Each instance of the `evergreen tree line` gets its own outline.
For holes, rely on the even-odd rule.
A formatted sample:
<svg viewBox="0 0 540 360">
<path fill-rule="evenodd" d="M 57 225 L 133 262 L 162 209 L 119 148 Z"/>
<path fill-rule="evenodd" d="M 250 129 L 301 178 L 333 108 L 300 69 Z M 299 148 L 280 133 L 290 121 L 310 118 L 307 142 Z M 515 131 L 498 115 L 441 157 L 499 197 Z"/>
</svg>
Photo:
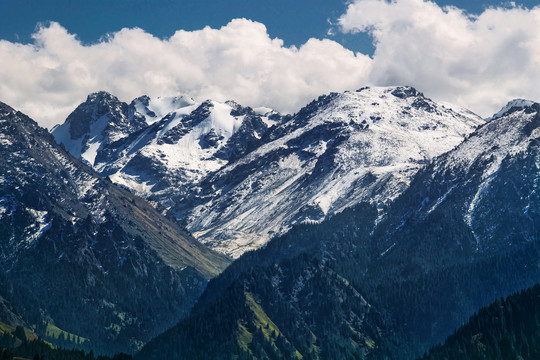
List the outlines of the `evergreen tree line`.
<svg viewBox="0 0 540 360">
<path fill-rule="evenodd" d="M 375 330 L 382 321 L 357 291 L 332 269 L 316 259 L 306 255 L 301 255 L 291 259 L 286 259 L 273 266 L 256 267 L 245 273 L 226 290 L 219 299 L 196 311 L 178 325 L 156 338 L 137 355 L 136 359 L 277 359 L 313 359 L 366 358 L 371 351 L 371 347 L 383 341 Z M 261 317 L 271 319 L 266 323 L 261 323 Z M 247 300 L 247 294 L 251 294 L 254 300 Z M 255 310 L 250 301 L 257 303 Z"/>
<path fill-rule="evenodd" d="M 421 360 L 449 360 L 453 359 L 468 360 L 529 360 L 540 359 L 540 283 L 532 287 L 510 296 L 505 299 L 499 299 L 490 305 L 481 309 L 478 313 L 471 317 L 468 322 L 447 339 L 443 345 L 436 346 L 423 356 Z"/>
<path fill-rule="evenodd" d="M 239 345 L 242 336 L 237 324 L 250 325 L 250 312 L 238 310 L 245 309 L 243 293 L 246 288 L 258 298 L 261 306 L 281 331 L 281 335 L 306 359 L 364 358 L 373 359 L 412 359 L 419 356 L 434 344 L 442 341 L 471 314 L 500 296 L 530 286 L 538 281 L 540 246 L 539 242 L 529 242 L 506 248 L 505 252 L 487 251 L 476 258 L 467 256 L 467 249 L 452 248 L 458 238 L 464 245 L 472 234 L 461 218 L 448 209 L 445 215 L 436 210 L 430 215 L 431 231 L 420 236 L 422 225 L 415 226 L 416 234 L 400 232 L 403 238 L 390 253 L 380 259 L 375 257 L 383 246 L 370 241 L 370 232 L 376 213 L 371 207 L 363 204 L 345 211 L 322 224 L 297 226 L 286 235 L 270 242 L 265 248 L 246 254 L 210 283 L 190 317 L 168 332 L 150 342 L 136 358 L 141 359 L 159 359 L 161 354 L 173 359 L 243 359 L 289 358 L 293 352 L 271 346 L 277 342 L 254 335 L 246 349 Z M 342 278 L 371 305 L 369 314 L 363 311 L 360 296 L 342 296 L 348 286 L 340 285 L 336 278 Z M 295 292 L 294 287 L 301 274 L 314 269 L 321 275 L 304 282 L 304 292 Z M 427 244 L 420 247 L 421 257 L 416 249 L 418 243 Z M 227 317 L 227 325 L 222 322 Z"/>
</svg>

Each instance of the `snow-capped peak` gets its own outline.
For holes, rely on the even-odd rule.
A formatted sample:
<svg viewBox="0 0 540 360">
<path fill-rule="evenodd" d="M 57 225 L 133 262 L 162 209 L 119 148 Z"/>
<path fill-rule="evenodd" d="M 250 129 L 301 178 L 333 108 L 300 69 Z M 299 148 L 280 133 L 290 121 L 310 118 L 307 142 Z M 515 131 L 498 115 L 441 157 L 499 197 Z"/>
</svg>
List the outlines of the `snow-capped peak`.
<svg viewBox="0 0 540 360">
<path fill-rule="evenodd" d="M 139 114 L 145 112 L 147 126 L 141 131 L 133 133 L 121 141 L 105 146 L 98 154 L 94 167 L 103 174 L 111 177 L 113 181 L 130 188 L 139 194 L 161 202 L 166 208 L 172 205 L 171 198 L 180 198 L 190 191 L 188 186 L 195 186 L 206 175 L 223 167 L 232 159 L 240 157 L 253 146 L 267 130 L 269 125 L 249 107 L 243 107 L 234 101 L 220 102 L 209 100 L 198 103 L 187 97 L 169 98 L 160 98 L 153 100 L 148 97 L 141 97 L 133 101 L 131 106 Z M 278 121 L 279 114 L 272 113 L 273 120 Z M 164 114 L 160 120 L 152 120 Z"/>
<path fill-rule="evenodd" d="M 117 97 L 106 91 L 101 90 L 103 91 L 99 91 L 89 94 L 87 98 L 86 102 L 91 102 L 112 101 L 119 101 Z"/>
<path fill-rule="evenodd" d="M 495 119 L 499 118 L 505 115 L 509 112 L 515 110 L 524 108 L 532 105 L 536 102 L 530 100 L 522 99 L 516 99 L 509 101 L 500 111 L 496 113 L 491 117 L 485 120 L 487 121 L 491 121 Z"/>
<path fill-rule="evenodd" d="M 188 227 L 198 239 L 217 249 L 235 257 L 247 250 L 259 247 L 275 235 L 287 231 L 293 224 L 318 222 L 359 202 L 366 201 L 383 207 L 405 189 L 415 173 L 433 158 L 453 148 L 484 121 L 472 113 L 457 113 L 434 102 L 412 87 L 376 87 L 322 96 L 313 101 L 288 120 L 270 129 L 265 142 L 238 160 L 229 164 L 203 180 L 202 188 L 188 219 Z"/>
<path fill-rule="evenodd" d="M 126 117 L 128 122 L 139 117 L 143 124 L 138 131 L 127 132 L 121 140 L 106 143 L 98 149 L 94 168 L 113 180 L 158 203 L 180 218 L 186 219 L 188 228 L 203 242 L 218 250 L 234 256 L 262 245 L 273 236 L 287 231 L 293 224 L 321 221 L 330 216 L 362 201 L 372 202 L 382 208 L 405 189 L 416 172 L 434 157 L 452 149 L 484 121 L 468 111 L 454 111 L 431 100 L 411 86 L 362 88 L 358 90 L 321 96 L 292 116 L 282 116 L 270 109 L 243 107 L 232 100 L 224 103 L 208 100 L 200 104 L 186 97 L 150 99 L 146 96 L 134 100 Z"/>
</svg>

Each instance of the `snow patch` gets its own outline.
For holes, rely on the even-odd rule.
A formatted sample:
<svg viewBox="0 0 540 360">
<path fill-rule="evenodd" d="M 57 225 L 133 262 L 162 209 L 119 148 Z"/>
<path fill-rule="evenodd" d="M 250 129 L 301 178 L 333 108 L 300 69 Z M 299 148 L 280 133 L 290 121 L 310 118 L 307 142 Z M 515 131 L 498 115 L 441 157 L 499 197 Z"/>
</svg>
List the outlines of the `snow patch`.
<svg viewBox="0 0 540 360">
<path fill-rule="evenodd" d="M 169 121 L 157 135 L 157 140 L 164 135 L 169 131 L 181 123 L 184 117 L 188 115 L 197 108 L 199 104 L 191 104 L 193 105 L 186 106 L 167 113 L 173 115 Z"/>
<path fill-rule="evenodd" d="M 10 208 L 9 206 L 10 202 L 6 197 L 2 197 L 1 199 L 0 197 L 0 219 L 4 217 L 4 215 L 7 215 Z"/>
<path fill-rule="evenodd" d="M 44 234 L 48 230 L 49 230 L 52 225 L 52 220 L 48 221 L 48 211 L 42 211 L 36 210 L 32 208 L 26 208 L 27 212 L 33 216 L 36 221 L 36 224 L 30 225 L 29 230 L 32 234 L 26 238 L 26 242 L 27 246 L 30 246 Z"/>
<path fill-rule="evenodd" d="M 381 257 L 386 255 L 389 251 L 395 247 L 396 243 L 393 243 L 391 246 L 380 254 Z"/>
<path fill-rule="evenodd" d="M 161 158 L 169 169 L 179 169 L 190 170 L 195 174 L 194 179 L 198 180 L 208 172 L 217 170 L 225 164 L 224 160 L 216 159 L 213 156 L 220 146 L 223 146 L 227 141 L 240 127 L 244 117 L 234 117 L 230 115 L 232 109 L 230 105 L 214 102 L 209 116 L 191 129 L 174 144 L 158 144 L 157 139 L 162 136 L 168 131 L 181 123 L 184 114 L 176 114 L 175 118 L 166 126 L 153 142 L 151 146 L 148 146 L 143 149 L 143 153 L 147 156 L 153 158 Z M 210 147 L 205 149 L 201 145 L 201 139 L 211 131 L 212 129 L 221 139 L 217 148 Z M 190 113 L 194 105 L 184 108 L 186 113 Z"/>
<path fill-rule="evenodd" d="M 98 151 L 101 147 L 104 140 L 103 136 L 103 132 L 107 126 L 110 120 L 109 115 L 104 115 L 91 124 L 89 133 L 84 135 L 77 139 L 72 139 L 70 132 L 70 124 L 66 123 L 54 129 L 54 136 L 57 142 L 63 144 L 68 152 L 69 152 L 76 157 L 85 160 L 88 164 L 93 165 Z M 83 150 L 83 145 L 86 141 L 88 147 Z"/>
<path fill-rule="evenodd" d="M 5 147 L 13 145 L 13 142 L 8 138 L 4 135 L 0 133 L 0 146 L 5 146 Z"/>
<path fill-rule="evenodd" d="M 450 193 L 451 194 L 457 185 L 455 184 L 449 188 L 447 192 L 437 199 L 437 201 L 427 212 L 427 214 L 429 214 L 433 212 L 447 197 Z M 426 200 L 429 201 L 429 198 Z"/>
<path fill-rule="evenodd" d="M 98 141 L 92 142 L 92 141 L 88 143 L 88 147 L 86 151 L 84 151 L 80 156 L 90 164 L 94 164 L 97 153 L 102 144 Z M 95 137 L 94 139 L 91 140 L 95 140 Z"/>
<path fill-rule="evenodd" d="M 147 181 L 140 176 L 130 175 L 121 172 L 117 172 L 109 177 L 111 181 L 119 185 L 130 189 L 140 196 L 144 196 L 152 193 L 153 185 L 148 183 Z"/>
</svg>

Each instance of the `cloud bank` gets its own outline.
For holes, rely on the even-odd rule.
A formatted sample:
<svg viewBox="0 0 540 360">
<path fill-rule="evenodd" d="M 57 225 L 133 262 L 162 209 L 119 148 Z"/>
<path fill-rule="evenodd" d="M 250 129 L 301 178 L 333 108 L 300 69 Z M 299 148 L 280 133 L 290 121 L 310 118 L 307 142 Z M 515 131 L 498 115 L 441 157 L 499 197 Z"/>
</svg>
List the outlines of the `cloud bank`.
<svg viewBox="0 0 540 360">
<path fill-rule="evenodd" d="M 472 16 L 455 7 L 440 7 L 432 2 L 420 0 L 358 0 L 349 5 L 347 11 L 339 20 L 340 29 L 345 32 L 368 32 L 372 35 L 376 48 L 368 77 L 368 83 L 383 85 L 411 84 L 431 97 L 464 106 L 484 116 L 490 115 L 512 98 L 526 98 L 540 102 L 540 7 L 526 9 L 510 4 L 508 8 L 488 8 L 481 15 Z"/>
<path fill-rule="evenodd" d="M 162 40 L 140 29 L 125 29 L 109 35 L 96 44 L 84 45 L 57 22 L 41 28 L 33 35 L 34 43 L 27 46 L 0 40 L 0 100 L 27 113 L 42 124 L 49 127 L 64 120 L 67 116 L 91 91 L 106 90 L 127 101 L 144 94 L 155 96 L 177 95 L 183 93 L 202 100 L 209 98 L 220 101 L 232 99 L 246 105 L 271 107 L 286 112 L 294 112 L 311 99 L 331 90 L 342 91 L 365 83 L 371 62 L 369 57 L 346 49 L 334 41 L 311 39 L 299 48 L 284 46 L 282 40 L 270 38 L 264 25 L 244 19 L 236 19 L 220 29 L 205 28 L 197 31 L 177 31 L 170 39 Z"/>
<path fill-rule="evenodd" d="M 47 127 L 64 121 L 69 113 L 92 92 L 105 89 L 127 101 L 141 95 L 164 96 L 184 93 L 202 100 L 209 98 L 222 101 L 232 99 L 249 106 L 268 106 L 284 112 L 294 112 L 313 98 L 330 91 L 353 90 L 366 85 L 413 85 L 430 97 L 464 106 L 484 116 L 490 115 L 512 98 L 521 97 L 540 102 L 540 7 L 529 9 L 517 7 L 487 9 L 482 14 L 473 16 L 453 7 L 442 8 L 432 2 L 420 0 L 357 0 L 349 4 L 346 13 L 339 18 L 337 30 L 350 33 L 370 32 L 376 48 L 373 57 L 351 51 L 331 40 L 311 39 L 300 47 L 285 47 L 281 39 L 272 39 L 263 24 L 244 19 L 236 19 L 220 29 L 205 28 L 197 31 L 178 31 L 171 38 L 162 40 L 140 29 L 125 29 L 108 35 L 95 44 L 83 44 L 58 23 L 51 23 L 36 30 L 32 45 L 0 41 L 0 100 L 25 112 Z"/>
</svg>

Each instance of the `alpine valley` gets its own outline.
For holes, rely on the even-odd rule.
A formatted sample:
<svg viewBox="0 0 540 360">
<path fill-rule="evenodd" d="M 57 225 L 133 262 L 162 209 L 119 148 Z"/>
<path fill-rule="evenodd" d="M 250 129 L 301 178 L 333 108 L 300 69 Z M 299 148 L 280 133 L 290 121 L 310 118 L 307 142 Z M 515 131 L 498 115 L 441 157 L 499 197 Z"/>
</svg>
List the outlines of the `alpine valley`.
<svg viewBox="0 0 540 360">
<path fill-rule="evenodd" d="M 465 109 L 435 102 L 410 86 L 368 88 L 320 96 L 293 115 L 283 115 L 271 109 L 245 107 L 233 101 L 197 101 L 185 95 L 166 98 L 140 97 L 126 104 L 107 92 L 93 93 L 50 133 L 25 115 L 0 103 L 0 331 L 8 338 L 0 347 L 28 349 L 27 339 L 38 336 L 54 345 L 95 351 L 99 354 L 130 353 L 137 359 L 407 359 L 460 353 L 473 339 L 484 359 L 504 352 L 532 359 L 537 353 L 534 337 L 521 328 L 500 323 L 501 333 L 489 333 L 484 324 L 498 324 L 502 316 L 525 316 L 516 309 L 530 309 L 532 320 L 540 316 L 528 299 L 537 287 L 503 302 L 504 313 L 489 306 L 443 345 L 436 347 L 485 305 L 540 282 L 540 103 L 515 99 L 487 120 Z M 514 333 L 508 341 L 497 336 Z"/>
</svg>

